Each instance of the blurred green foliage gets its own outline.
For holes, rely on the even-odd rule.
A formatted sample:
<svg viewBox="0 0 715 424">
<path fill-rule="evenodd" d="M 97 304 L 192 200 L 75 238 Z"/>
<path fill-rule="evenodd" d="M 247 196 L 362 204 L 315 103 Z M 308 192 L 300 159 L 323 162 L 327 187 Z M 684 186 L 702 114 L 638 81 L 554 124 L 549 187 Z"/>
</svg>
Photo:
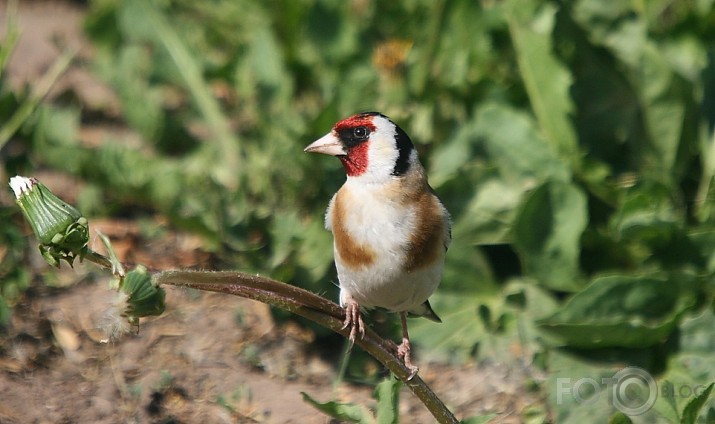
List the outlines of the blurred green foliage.
<svg viewBox="0 0 715 424">
<path fill-rule="evenodd" d="M 369 424 L 379 423 L 382 424 L 397 424 L 399 421 L 399 392 L 402 385 L 401 381 L 389 376 L 376 386 L 373 396 L 377 402 L 374 408 L 374 412 L 364 406 L 347 403 L 341 403 L 333 401 L 324 402 L 320 402 L 314 399 L 308 394 L 304 392 L 302 393 L 304 401 L 312 405 L 321 412 L 342 422 L 349 422 Z"/>
<path fill-rule="evenodd" d="M 422 355 L 459 360 L 488 357 L 539 366 L 549 377 L 540 383 L 556 422 L 602 421 L 615 412 L 610 405 L 569 402 L 558 404 L 553 394 L 556 378 L 609 376 L 625 364 L 641 365 L 662 381 L 678 385 L 715 381 L 715 344 L 713 304 L 715 285 L 715 14 L 712 1 L 483 1 L 463 0 L 379 2 L 367 0 L 270 1 L 91 0 L 85 28 L 95 48 L 92 70 L 115 90 L 122 106 L 119 118 L 98 106 L 70 103 L 41 106 L 17 137 L 26 143 L 26 160 L 6 162 L 6 171 L 31 173 L 37 167 L 55 167 L 81 178 L 88 183 L 78 205 L 85 215 L 158 213 L 168 217 L 173 226 L 199 232 L 227 267 L 264 273 L 336 297 L 330 234 L 322 228 L 326 204 L 345 178 L 337 161 L 302 154 L 302 147 L 329 130 L 337 119 L 362 110 L 379 110 L 390 116 L 411 135 L 429 171 L 432 184 L 453 214 L 453 239 L 442 286 L 433 300 L 445 324 L 415 321 L 411 326 Z M 86 119 L 126 124 L 140 136 L 138 144 L 117 136 L 91 148 L 78 142 L 78 126 Z M 659 399 L 654 409 L 642 417 L 675 419 L 689 399 Z M 1 91 L 0 113 L 6 113 L 16 94 Z M 711 400 L 703 411 L 715 411 Z"/>
</svg>

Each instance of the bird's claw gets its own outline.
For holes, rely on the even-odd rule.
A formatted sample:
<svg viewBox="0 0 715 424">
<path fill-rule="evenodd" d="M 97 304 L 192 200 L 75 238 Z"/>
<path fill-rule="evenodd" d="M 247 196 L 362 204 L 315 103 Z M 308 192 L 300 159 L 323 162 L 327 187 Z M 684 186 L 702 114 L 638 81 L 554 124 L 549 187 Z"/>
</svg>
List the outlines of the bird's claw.
<svg viewBox="0 0 715 424">
<path fill-rule="evenodd" d="M 357 333 L 359 333 L 361 340 L 365 334 L 365 327 L 361 315 L 359 306 L 355 301 L 346 303 L 345 311 L 345 315 L 346 315 L 342 329 L 350 328 L 349 341 L 350 339 L 351 344 L 354 343 Z"/>
<path fill-rule="evenodd" d="M 408 338 L 403 338 L 402 342 L 396 349 L 398 357 L 402 359 L 406 368 L 411 371 L 406 381 L 410 380 L 419 372 L 419 368 L 411 363 L 411 346 Z"/>
<path fill-rule="evenodd" d="M 406 381 L 410 381 L 419 372 L 419 368 L 411 363 L 411 347 L 410 343 L 408 339 L 403 339 L 402 343 L 398 345 L 391 340 L 386 340 L 386 347 L 391 350 L 394 351 L 398 358 L 402 360 L 404 365 L 410 372 L 410 373 Z"/>
</svg>

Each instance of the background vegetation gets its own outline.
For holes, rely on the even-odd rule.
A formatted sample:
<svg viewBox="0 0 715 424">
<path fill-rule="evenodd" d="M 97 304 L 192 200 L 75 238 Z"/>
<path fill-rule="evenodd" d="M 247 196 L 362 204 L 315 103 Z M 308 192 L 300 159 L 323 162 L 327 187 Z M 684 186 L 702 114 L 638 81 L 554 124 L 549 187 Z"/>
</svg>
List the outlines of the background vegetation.
<svg viewBox="0 0 715 424">
<path fill-rule="evenodd" d="M 40 104 L 33 88 L 13 93 L 0 81 L 0 126 L 8 136 L 0 141 L 5 175 L 30 174 L 45 167 L 60 170 L 84 181 L 78 206 L 87 216 L 120 215 L 138 219 L 156 214 L 167 217 L 170 226 L 199 233 L 224 268 L 261 273 L 337 298 L 329 232 L 323 230 L 323 213 L 328 201 L 345 179 L 337 161 L 303 154 L 302 147 L 329 130 L 336 120 L 361 110 L 380 110 L 410 133 L 430 174 L 430 181 L 453 215 L 453 243 L 434 306 L 445 322 L 440 326 L 414 320 L 411 327 L 421 355 L 444 361 L 498 360 L 533 368 L 534 390 L 544 393 L 544 402 L 533 415 L 553 414 L 557 422 L 602 422 L 614 412 L 603 391 L 595 404 L 556 399 L 557 378 L 609 377 L 626 365 L 641 366 L 655 376 L 660 387 L 694 387 L 715 381 L 715 137 L 715 14 L 712 0 L 627 2 L 545 1 L 281 1 L 91 0 L 85 28 L 96 50 L 89 67 L 114 90 L 121 103 L 119 115 L 105 105 L 82 104 L 70 91 L 51 104 Z M 24 241 L 15 225 L 2 225 L 0 235 L 9 248 L 0 267 L 2 295 L 9 302 L 28 285 L 22 267 Z M 136 137 L 115 136 L 91 147 L 78 141 L 79 124 L 90 121 L 129 127 Z M 692 397 L 661 393 L 653 410 L 640 418 L 675 420 Z M 3 36 L 0 71 L 13 47 L 13 30 Z M 699 419 L 715 420 L 712 400 Z M 2 207 L 2 217 L 20 213 L 12 207 Z M 366 378 L 357 366 L 353 376 Z"/>
</svg>

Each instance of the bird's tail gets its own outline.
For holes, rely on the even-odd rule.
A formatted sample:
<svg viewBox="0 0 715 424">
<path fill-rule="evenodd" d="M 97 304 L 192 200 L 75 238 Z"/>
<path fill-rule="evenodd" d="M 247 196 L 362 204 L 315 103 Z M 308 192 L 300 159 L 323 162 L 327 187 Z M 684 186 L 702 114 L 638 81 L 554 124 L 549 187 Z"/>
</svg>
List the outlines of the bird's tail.
<svg viewBox="0 0 715 424">
<path fill-rule="evenodd" d="M 439 323 L 443 322 L 442 321 L 439 316 L 435 313 L 430 304 L 428 300 L 419 306 L 408 311 L 408 316 L 415 317 L 423 317 Z"/>
</svg>

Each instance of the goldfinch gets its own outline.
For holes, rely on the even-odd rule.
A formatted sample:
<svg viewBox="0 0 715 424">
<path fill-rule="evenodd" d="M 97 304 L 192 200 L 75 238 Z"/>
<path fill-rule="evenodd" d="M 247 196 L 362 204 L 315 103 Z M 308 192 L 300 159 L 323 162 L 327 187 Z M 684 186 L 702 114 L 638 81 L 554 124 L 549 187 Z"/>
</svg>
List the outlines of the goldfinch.
<svg viewBox="0 0 715 424">
<path fill-rule="evenodd" d="M 350 339 L 353 343 L 357 333 L 363 336 L 365 331 L 360 308 L 380 307 L 400 314 L 402 329 L 402 343 L 395 349 L 413 377 L 419 369 L 411 363 L 411 352 L 406 316 L 422 316 L 437 322 L 442 322 L 432 309 L 428 299 L 440 284 L 446 251 L 451 241 L 450 215 L 430 186 L 416 150 L 407 134 L 389 118 L 377 112 L 367 112 L 354 115 L 335 124 L 329 133 L 306 147 L 304 151 L 335 156 L 343 163 L 347 176 L 346 181 L 330 201 L 325 218 L 325 227 L 333 233 L 334 245 L 334 256 L 340 288 L 340 304 L 347 310 L 343 328 L 350 328 Z"/>
</svg>

